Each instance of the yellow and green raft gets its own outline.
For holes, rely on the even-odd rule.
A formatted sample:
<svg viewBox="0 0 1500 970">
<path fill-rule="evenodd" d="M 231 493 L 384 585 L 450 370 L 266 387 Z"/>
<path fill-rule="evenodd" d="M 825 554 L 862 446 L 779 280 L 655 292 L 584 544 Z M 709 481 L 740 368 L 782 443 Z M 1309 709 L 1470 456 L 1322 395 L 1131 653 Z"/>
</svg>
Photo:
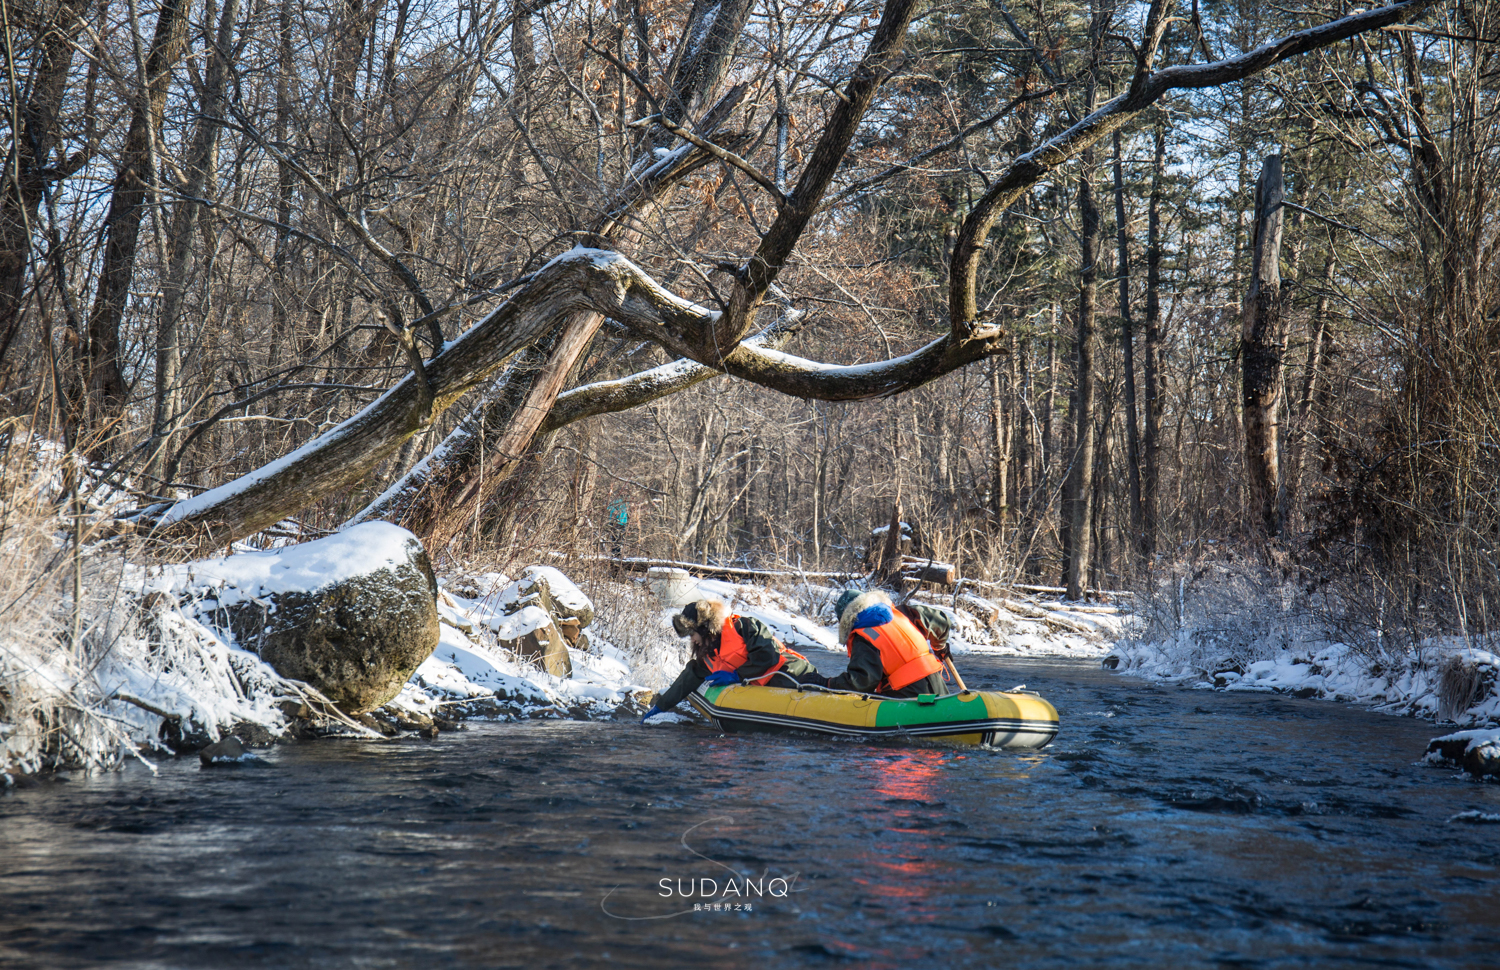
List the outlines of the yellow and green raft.
<svg viewBox="0 0 1500 970">
<path fill-rule="evenodd" d="M 806 689 L 800 690 L 749 685 L 733 685 L 722 687 L 702 687 L 689 696 L 690 703 L 725 732 L 801 732 L 871 739 L 916 737 L 1008 748 L 1039 748 L 1051 742 L 1058 730 L 1058 714 L 1050 703 L 1031 692 L 968 691 L 943 696 L 927 695 L 904 700 L 856 693 Z"/>
</svg>

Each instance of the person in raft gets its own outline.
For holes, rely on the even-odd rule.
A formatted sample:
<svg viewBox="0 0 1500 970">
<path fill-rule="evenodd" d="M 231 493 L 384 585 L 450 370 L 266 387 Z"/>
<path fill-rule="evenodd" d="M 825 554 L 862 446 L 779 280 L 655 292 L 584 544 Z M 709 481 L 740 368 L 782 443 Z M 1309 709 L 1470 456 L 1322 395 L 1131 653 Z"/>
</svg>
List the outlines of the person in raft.
<svg viewBox="0 0 1500 970">
<path fill-rule="evenodd" d="M 866 591 L 845 590 L 835 602 L 835 612 L 839 619 L 839 636 L 850 658 L 845 672 L 827 680 L 827 688 L 869 693 L 902 698 L 946 693 L 942 674 L 951 622 L 948 615 L 941 610 L 914 604 L 896 608 L 888 594 L 879 589 Z"/>
<path fill-rule="evenodd" d="M 741 683 L 791 687 L 801 683 L 823 685 L 827 681 L 806 658 L 784 647 L 761 621 L 753 617 L 732 615 L 725 604 L 711 600 L 701 600 L 687 605 L 671 619 L 678 635 L 690 637 L 692 657 L 670 687 L 658 694 L 643 720 L 673 708 L 701 685 L 716 686 Z"/>
</svg>

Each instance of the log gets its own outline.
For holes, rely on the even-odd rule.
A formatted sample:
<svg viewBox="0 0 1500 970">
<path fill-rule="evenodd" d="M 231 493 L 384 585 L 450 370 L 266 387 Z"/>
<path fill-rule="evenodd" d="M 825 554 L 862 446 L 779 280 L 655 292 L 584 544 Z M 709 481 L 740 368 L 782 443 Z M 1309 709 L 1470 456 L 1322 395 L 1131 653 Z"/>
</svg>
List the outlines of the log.
<svg viewBox="0 0 1500 970">
<path fill-rule="evenodd" d="M 926 582 L 944 586 L 953 586 L 958 580 L 958 571 L 955 565 L 912 556 L 903 556 L 900 572 L 904 579 L 919 582 Z"/>
<path fill-rule="evenodd" d="M 822 580 L 841 583 L 862 580 L 868 577 L 863 573 L 833 572 L 809 572 L 793 570 L 776 570 L 721 566 L 671 560 L 636 557 L 617 558 L 609 557 L 578 557 L 573 561 L 597 562 L 625 572 L 645 574 L 651 568 L 674 568 L 683 570 L 697 577 L 746 582 L 762 582 L 791 579 Z"/>
</svg>

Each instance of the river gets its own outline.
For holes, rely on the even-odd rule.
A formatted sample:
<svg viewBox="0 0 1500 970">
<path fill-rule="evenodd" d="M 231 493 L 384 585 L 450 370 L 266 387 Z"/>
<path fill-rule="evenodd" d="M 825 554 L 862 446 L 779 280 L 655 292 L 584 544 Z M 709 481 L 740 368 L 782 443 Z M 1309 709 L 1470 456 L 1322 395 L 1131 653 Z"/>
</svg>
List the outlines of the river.
<svg viewBox="0 0 1500 970">
<path fill-rule="evenodd" d="M 1500 814 L 1500 787 L 1418 764 L 1433 725 L 1327 702 L 1154 686 L 1074 660 L 1001 661 L 961 657 L 969 686 L 1004 688 L 1024 682 L 1057 705 L 1063 728 L 1053 745 L 1036 753 L 720 734 L 705 726 L 561 721 L 478 723 L 434 741 L 322 742 L 274 747 L 255 764 L 201 769 L 194 757 L 164 761 L 156 778 L 137 765 L 109 775 L 50 781 L 0 795 L 0 966 L 16 968 L 679 967 L 1492 967 L 1500 964 L 1500 826 L 1449 821 L 1464 812 Z"/>
</svg>

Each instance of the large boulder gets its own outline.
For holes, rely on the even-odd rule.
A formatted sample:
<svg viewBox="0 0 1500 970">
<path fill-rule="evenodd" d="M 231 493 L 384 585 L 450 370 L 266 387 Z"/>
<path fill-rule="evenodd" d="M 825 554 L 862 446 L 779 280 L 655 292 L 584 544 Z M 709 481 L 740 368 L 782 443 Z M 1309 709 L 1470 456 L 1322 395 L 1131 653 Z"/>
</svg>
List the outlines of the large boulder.
<svg viewBox="0 0 1500 970">
<path fill-rule="evenodd" d="M 214 587 L 197 605 L 200 617 L 230 631 L 240 647 L 255 652 L 283 676 L 309 683 L 353 715 L 376 708 L 392 700 L 417 668 L 436 648 L 439 638 L 436 581 L 421 542 L 408 531 L 384 522 L 371 522 L 319 540 L 265 552 L 244 554 L 193 564 L 198 583 Z"/>
</svg>

